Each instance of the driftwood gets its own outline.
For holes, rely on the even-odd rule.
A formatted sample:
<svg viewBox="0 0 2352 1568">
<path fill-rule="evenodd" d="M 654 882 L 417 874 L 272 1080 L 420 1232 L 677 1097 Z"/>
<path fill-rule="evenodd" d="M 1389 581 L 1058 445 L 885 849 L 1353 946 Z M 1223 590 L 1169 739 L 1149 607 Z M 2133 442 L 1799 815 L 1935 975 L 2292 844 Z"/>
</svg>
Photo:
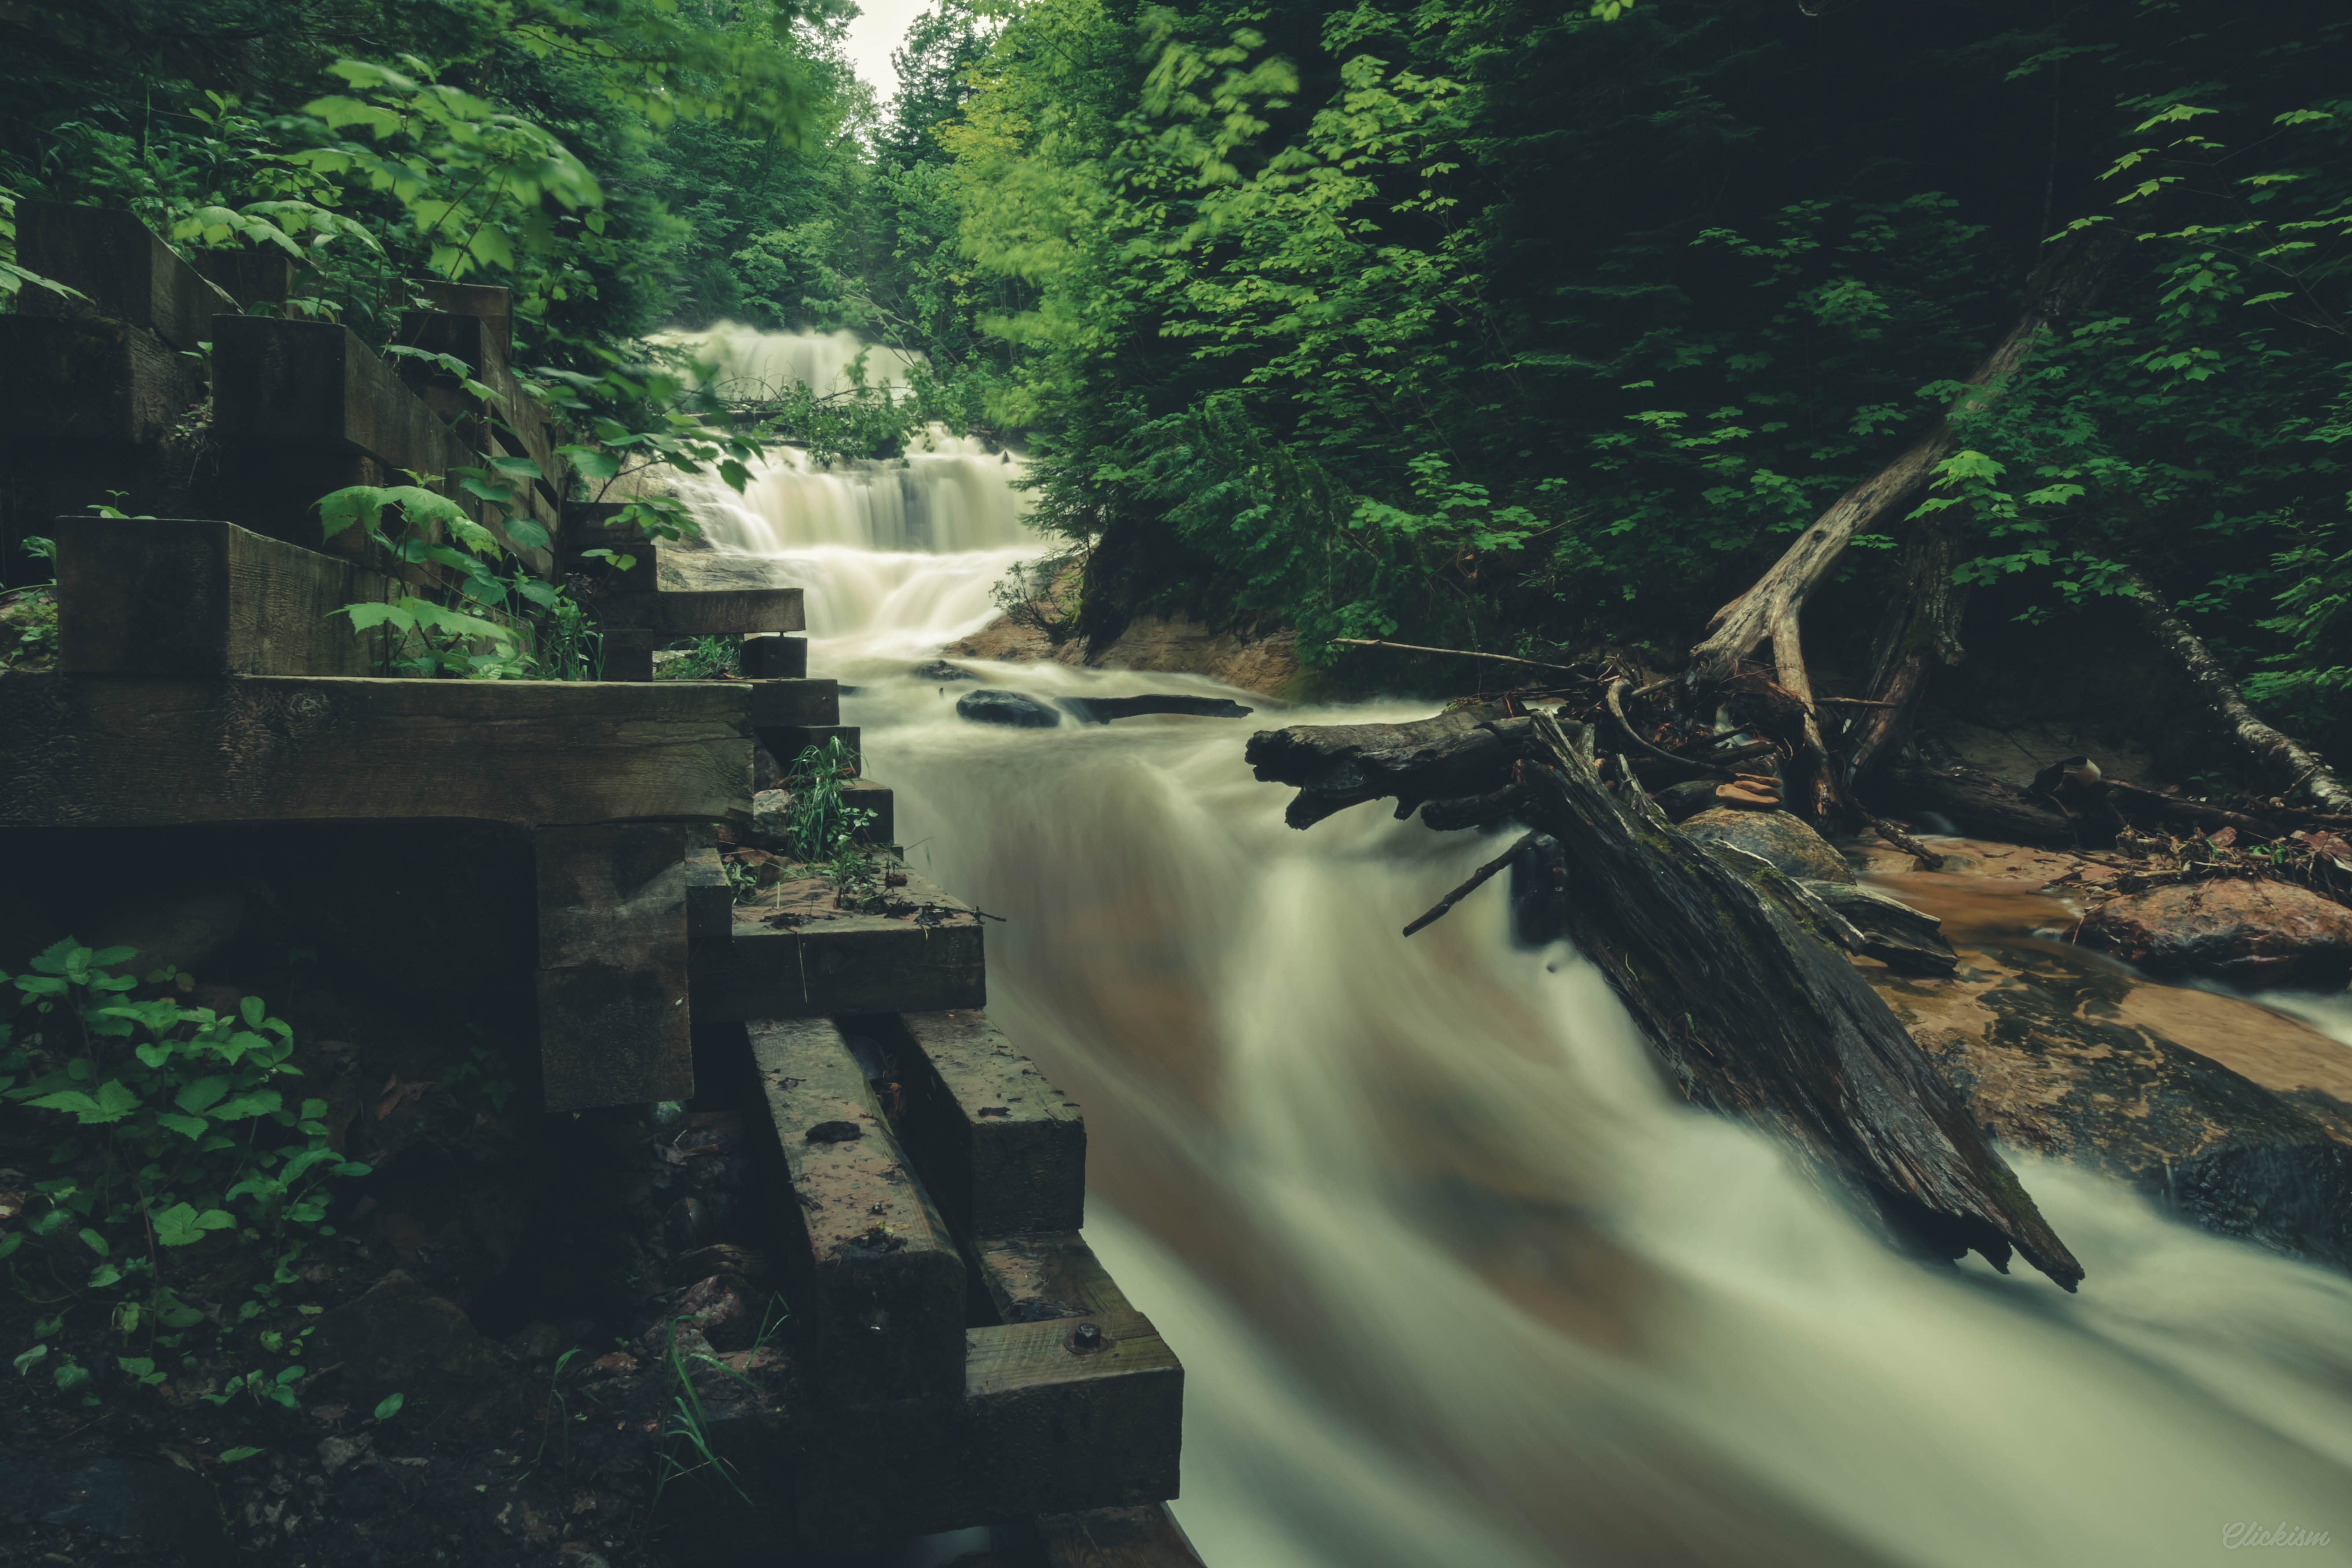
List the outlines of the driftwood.
<svg viewBox="0 0 2352 1568">
<path fill-rule="evenodd" d="M 1370 648 L 1387 648 L 1396 650 L 1469 658 L 1570 673 L 1582 673 L 1572 667 L 1528 659 L 1518 657 L 1475 650 L 1452 649 L 1392 642 L 1383 639 L 1349 638 L 1333 638 L 1334 645 Z"/>
<path fill-rule="evenodd" d="M 2049 799 L 1968 768 L 1938 769 L 1892 767 L 1881 774 L 1880 798 L 1895 810 L 1929 811 L 1948 818 L 1965 831 L 2012 842 L 2054 847 L 2073 847 L 2080 837 L 2076 821 Z"/>
<path fill-rule="evenodd" d="M 1813 898 L 1768 868 L 1748 881 L 1663 820 L 1642 796 L 1631 809 L 1612 797 L 1591 762 L 1590 731 L 1544 717 L 1517 721 L 1465 710 L 1418 724 L 1293 729 L 1254 736 L 1247 753 L 1260 778 L 1300 786 L 1288 820 L 1303 827 L 1355 801 L 1394 795 L 1403 816 L 1420 802 L 1498 788 L 1506 770 L 1526 795 L 1520 819 L 1556 843 L 1561 889 L 1534 895 L 1549 910 L 1519 910 L 1519 922 L 1562 931 L 1601 969 L 1643 1029 L 1672 1081 L 1689 1101 L 1769 1128 L 1799 1152 L 1826 1184 L 1853 1194 L 1911 1242 L 1948 1258 L 1972 1248 L 2003 1268 L 2012 1248 L 2070 1290 L 2083 1272 L 2007 1167 L 1858 970 L 1820 938 Z"/>
<path fill-rule="evenodd" d="M 1865 779 L 1891 753 L 1907 728 L 1914 707 L 1924 691 L 1932 664 L 1952 667 L 1965 658 L 1959 627 L 1969 595 L 1967 586 L 1954 582 L 1951 531 L 1937 522 L 1918 529 L 1905 549 L 1902 588 L 1891 603 L 1873 648 L 1870 709 L 1850 727 L 1845 737 L 1850 779 Z"/>
<path fill-rule="evenodd" d="M 2255 715 L 2205 644 L 2137 572 L 2126 574 L 2136 592 L 2135 607 L 2150 636 L 2176 659 L 2222 728 L 2284 795 L 2301 789 L 2330 812 L 2352 812 L 2352 794 L 2317 757 Z"/>
</svg>

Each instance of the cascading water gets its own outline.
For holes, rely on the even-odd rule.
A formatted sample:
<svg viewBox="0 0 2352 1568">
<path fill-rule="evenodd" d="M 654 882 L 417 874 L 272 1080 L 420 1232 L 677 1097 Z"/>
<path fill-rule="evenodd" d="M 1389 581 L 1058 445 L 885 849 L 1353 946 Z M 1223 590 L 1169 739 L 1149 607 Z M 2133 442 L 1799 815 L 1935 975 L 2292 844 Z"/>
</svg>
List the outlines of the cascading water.
<svg viewBox="0 0 2352 1568">
<path fill-rule="evenodd" d="M 759 465 L 740 495 L 714 478 L 680 478 L 677 485 L 702 521 L 705 538 L 722 553 L 760 560 L 765 582 L 805 588 L 808 622 L 818 665 L 836 670 L 866 658 L 920 657 L 987 624 L 997 612 L 992 591 L 1016 564 L 1041 552 L 1045 542 L 1023 523 L 1027 498 L 1014 487 L 1022 467 L 1015 453 L 934 428 L 898 460 L 815 466 L 803 453 L 785 448 Z M 805 382 L 822 396 L 848 389 L 851 365 L 865 353 L 868 384 L 882 385 L 901 376 L 908 357 L 884 349 L 866 350 L 852 333 L 783 334 L 725 325 L 691 337 L 698 358 L 716 365 L 715 382 L 731 395 L 760 397 L 793 381 Z"/>
<path fill-rule="evenodd" d="M 933 876 L 1009 921 L 990 931 L 991 1011 L 1089 1111 L 1091 1241 L 1188 1365 L 1183 1521 L 1213 1568 L 1510 1568 L 1559 1564 L 2161 1564 L 2213 1562 L 2278 1527 L 2331 1538 L 2295 1552 L 2296 1563 L 2352 1561 L 2352 1280 L 2171 1224 L 2126 1189 L 2072 1169 L 2021 1161 L 2021 1175 L 2090 1271 L 2074 1298 L 2036 1277 L 1905 1262 L 1808 1186 L 1764 1138 L 1673 1101 L 1599 974 L 1569 950 L 1514 951 L 1492 891 L 1407 942 L 1396 931 L 1495 847 L 1359 808 L 1302 835 L 1281 826 L 1285 791 L 1254 783 L 1240 758 L 1244 726 L 1171 717 L 1041 731 L 980 728 L 952 717 L 956 686 L 876 673 L 880 654 L 922 657 L 985 617 L 988 563 L 1028 552 L 1010 496 L 995 548 L 924 555 L 878 522 L 866 546 L 793 510 L 830 494 L 798 468 L 753 503 L 713 500 L 704 515 L 724 542 L 809 587 L 819 669 L 866 658 L 845 718 L 863 726 L 871 771 L 898 789 L 900 835 Z M 991 664 L 986 678 L 1042 695 L 1220 689 L 1194 679 Z M 1373 706 L 1344 716 L 1363 721 L 1426 711 Z"/>
</svg>

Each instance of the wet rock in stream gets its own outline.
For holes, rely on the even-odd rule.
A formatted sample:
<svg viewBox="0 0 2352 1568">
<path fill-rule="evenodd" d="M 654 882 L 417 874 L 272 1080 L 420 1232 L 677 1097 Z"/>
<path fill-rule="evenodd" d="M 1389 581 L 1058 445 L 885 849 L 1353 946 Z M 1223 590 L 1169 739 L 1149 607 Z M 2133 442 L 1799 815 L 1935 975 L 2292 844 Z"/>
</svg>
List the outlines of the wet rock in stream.
<svg viewBox="0 0 2352 1568">
<path fill-rule="evenodd" d="M 2105 951 L 2150 973 L 2209 976 L 2242 986 L 2303 987 L 2341 990 L 2352 977 L 2352 910 L 2298 885 L 2230 878 L 2165 887 L 2114 899 L 2085 916 L 2076 940 L 2085 946 Z"/>
<path fill-rule="evenodd" d="M 2214 1029 L 2237 1037 L 2228 1047 L 2256 1071 L 2308 1052 L 2323 1073 L 2333 1042 L 2251 1004 L 2152 985 L 2116 965 L 2058 942 L 2023 942 L 1967 952 L 1953 979 L 1927 982 L 1878 972 L 1871 980 L 1982 1126 L 2006 1143 L 2109 1173 L 2203 1227 L 2292 1255 L 2352 1268 L 2352 1106 L 2326 1092 L 2281 1092 L 2174 1038 L 2176 1029 L 2212 1047 Z M 2226 1021 L 2200 1019 L 2215 1007 L 2231 1015 Z M 2184 1028 L 2169 1018 L 2176 1002 L 2188 1021 Z"/>
<path fill-rule="evenodd" d="M 957 716 L 969 721 L 1010 727 L 1045 728 L 1059 726 L 1063 715 L 1051 705 L 1024 694 L 999 689 L 986 689 L 965 693 L 956 702 Z"/>
</svg>

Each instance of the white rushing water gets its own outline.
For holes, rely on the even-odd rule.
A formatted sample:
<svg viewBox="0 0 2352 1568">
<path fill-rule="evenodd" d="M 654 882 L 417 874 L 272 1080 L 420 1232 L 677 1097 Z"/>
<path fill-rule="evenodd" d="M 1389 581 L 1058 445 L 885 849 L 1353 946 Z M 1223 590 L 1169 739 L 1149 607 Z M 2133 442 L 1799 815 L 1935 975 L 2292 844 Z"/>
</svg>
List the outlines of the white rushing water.
<svg viewBox="0 0 2352 1568">
<path fill-rule="evenodd" d="M 840 498 L 866 479 L 777 468 L 753 502 L 710 500 L 713 531 L 811 589 L 814 669 L 859 680 L 844 719 L 862 726 L 870 773 L 898 789 L 899 831 L 919 868 L 990 911 L 990 1012 L 1088 1110 L 1091 1242 L 1187 1364 L 1183 1522 L 1212 1568 L 1517 1568 L 1560 1564 L 2174 1564 L 2284 1549 L 2294 1563 L 2352 1561 L 2352 1280 L 2175 1225 L 2119 1186 L 2064 1167 L 2021 1162 L 2021 1175 L 2089 1272 L 2076 1297 L 2032 1274 L 1924 1267 L 1895 1257 L 1805 1184 L 1762 1137 L 1682 1107 L 1659 1085 L 1623 1009 L 1572 951 L 1515 951 L 1496 888 L 1408 942 L 1397 931 L 1496 847 L 1357 807 L 1301 835 L 1281 825 L 1286 791 L 1253 782 L 1240 754 L 1250 723 L 1170 717 L 1035 731 L 978 727 L 952 717 L 960 686 L 908 678 L 904 666 L 987 619 L 987 584 L 1027 550 L 1014 498 L 927 554 L 879 501 Z M 991 663 L 979 675 L 1042 695 L 1223 689 L 1196 679 Z M 907 491 L 959 490 L 969 469 L 898 470 Z M 1282 722 L 1420 717 L 1424 709 L 1377 706 Z M 2265 1548 L 2281 1527 L 2325 1543 Z"/>
</svg>

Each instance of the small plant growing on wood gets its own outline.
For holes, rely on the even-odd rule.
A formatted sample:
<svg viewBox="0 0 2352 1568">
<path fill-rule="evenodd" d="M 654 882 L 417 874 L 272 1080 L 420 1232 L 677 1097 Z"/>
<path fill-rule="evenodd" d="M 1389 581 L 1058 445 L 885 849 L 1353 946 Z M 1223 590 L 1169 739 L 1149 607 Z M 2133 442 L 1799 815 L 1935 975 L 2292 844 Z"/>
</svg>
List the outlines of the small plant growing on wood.
<svg viewBox="0 0 2352 1568">
<path fill-rule="evenodd" d="M 792 797 L 785 826 L 786 853 L 803 864 L 830 868 L 845 853 L 856 853 L 855 840 L 859 831 L 873 820 L 874 813 L 848 805 L 845 786 L 858 774 L 858 758 L 837 734 L 803 749 L 789 767 L 785 784 Z"/>
<path fill-rule="evenodd" d="M 659 661 L 655 670 L 656 679 L 701 680 L 734 678 L 740 673 L 741 640 L 738 637 L 707 636 L 691 638 L 682 647 L 673 647 L 678 656 Z"/>
</svg>

